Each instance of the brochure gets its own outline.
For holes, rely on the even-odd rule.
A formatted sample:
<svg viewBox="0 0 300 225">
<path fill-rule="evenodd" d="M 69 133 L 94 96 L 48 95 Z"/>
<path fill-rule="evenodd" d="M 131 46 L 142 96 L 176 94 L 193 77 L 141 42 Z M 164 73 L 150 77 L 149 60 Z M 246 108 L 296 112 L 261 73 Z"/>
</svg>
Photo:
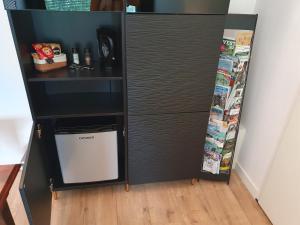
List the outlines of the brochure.
<svg viewBox="0 0 300 225">
<path fill-rule="evenodd" d="M 222 155 L 214 152 L 205 152 L 204 157 L 203 166 L 203 170 L 209 172 L 213 174 L 219 174 L 220 168 L 220 162 L 222 158 Z"/>
<path fill-rule="evenodd" d="M 229 152 L 234 151 L 235 143 L 236 140 L 235 139 L 231 139 L 231 140 L 226 141 L 224 145 L 223 152 L 227 152 L 225 151 Z"/>
<path fill-rule="evenodd" d="M 216 107 L 212 107 L 210 113 L 210 119 L 219 120 L 223 120 L 224 112 L 224 110 L 220 108 Z"/>
<path fill-rule="evenodd" d="M 231 86 L 233 84 L 233 80 L 230 74 L 229 75 L 226 71 L 220 70 L 217 71 L 216 81 L 216 85 L 225 86 Z"/>
<path fill-rule="evenodd" d="M 223 44 L 221 46 L 221 54 L 232 55 L 234 54 L 235 44 L 236 42 L 234 38 L 228 38 L 224 37 L 223 40 Z"/>
<path fill-rule="evenodd" d="M 207 134 L 214 139 L 222 143 L 224 143 L 226 134 L 228 129 L 228 126 L 226 122 L 217 120 L 210 120 L 208 124 Z"/>
<path fill-rule="evenodd" d="M 224 143 L 222 143 L 210 137 L 206 137 L 205 146 L 204 145 L 204 150 L 210 152 L 210 151 L 214 152 L 221 153 L 223 149 Z"/>
<path fill-rule="evenodd" d="M 232 157 L 232 152 L 224 152 L 222 155 L 222 159 L 220 165 L 220 171 L 225 172 L 230 170 L 230 165 Z"/>
<path fill-rule="evenodd" d="M 230 74 L 233 70 L 233 61 L 231 59 L 225 58 L 220 58 L 219 60 L 218 69 L 229 72 Z"/>
<path fill-rule="evenodd" d="M 239 120 L 239 115 L 229 115 L 227 119 L 228 123 L 231 124 L 237 124 Z"/>
<path fill-rule="evenodd" d="M 207 149 L 208 151 L 212 151 L 220 153 L 222 152 L 224 145 L 224 140 L 223 142 L 219 141 L 208 135 L 206 138 L 206 140 L 207 141 L 204 143 L 208 145 L 204 148 Z"/>
<path fill-rule="evenodd" d="M 243 90 L 243 88 L 237 88 L 239 87 L 239 83 L 236 83 L 233 87 L 231 92 L 225 104 L 225 110 L 227 110 L 231 109 L 233 105 L 234 105 L 236 101 L 238 101 L 242 100 Z"/>
<path fill-rule="evenodd" d="M 242 101 L 242 97 L 236 97 L 234 98 L 233 99 L 233 106 L 232 104 L 231 109 L 240 109 L 241 107 Z"/>
<path fill-rule="evenodd" d="M 251 48 L 249 47 L 251 46 L 237 45 L 234 52 L 234 56 L 239 57 L 240 59 L 240 57 L 244 59 L 249 60 Z"/>
<path fill-rule="evenodd" d="M 234 115 L 238 115 L 240 111 L 240 108 L 236 108 L 238 109 L 231 109 L 229 113 L 230 116 Z"/>
<path fill-rule="evenodd" d="M 228 130 L 226 136 L 226 141 L 231 140 L 236 138 L 237 127 L 237 123 L 233 123 L 229 125 Z"/>
<path fill-rule="evenodd" d="M 215 106 L 224 109 L 226 104 L 226 101 L 230 92 L 230 87 L 223 86 L 219 85 L 216 85 L 214 93 L 212 106 Z"/>
<path fill-rule="evenodd" d="M 240 63 L 239 58 L 237 56 L 221 55 L 221 59 L 228 60 L 232 62 L 232 67 L 230 71 L 227 72 L 231 74 L 231 75 L 235 75 L 234 73 L 238 71 L 238 67 Z M 222 69 L 226 71 L 228 70 Z"/>
<path fill-rule="evenodd" d="M 249 46 L 250 48 L 251 44 L 253 35 L 253 31 L 247 30 L 243 31 L 239 31 L 236 35 L 235 39 L 236 41 L 236 45 L 240 45 Z"/>
</svg>

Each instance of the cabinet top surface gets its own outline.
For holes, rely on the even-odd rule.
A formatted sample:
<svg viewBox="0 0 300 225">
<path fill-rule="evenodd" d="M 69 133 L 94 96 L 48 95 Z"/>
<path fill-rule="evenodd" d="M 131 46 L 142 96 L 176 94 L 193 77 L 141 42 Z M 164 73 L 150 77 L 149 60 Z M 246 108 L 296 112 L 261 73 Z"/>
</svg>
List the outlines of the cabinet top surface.
<svg viewBox="0 0 300 225">
<path fill-rule="evenodd" d="M 229 6 L 230 0 L 129 0 L 125 1 L 126 5 L 121 1 L 106 1 L 107 7 L 95 7 L 95 3 L 93 0 L 90 6 L 85 3 L 81 6 L 70 7 L 62 2 L 54 4 L 56 2 L 49 4 L 45 4 L 43 0 L 38 1 L 28 0 L 22 0 L 18 1 L 12 0 L 4 0 L 5 9 L 10 10 L 49 10 L 75 11 L 98 12 L 117 12 L 140 13 L 164 13 L 187 14 L 227 14 Z"/>
</svg>

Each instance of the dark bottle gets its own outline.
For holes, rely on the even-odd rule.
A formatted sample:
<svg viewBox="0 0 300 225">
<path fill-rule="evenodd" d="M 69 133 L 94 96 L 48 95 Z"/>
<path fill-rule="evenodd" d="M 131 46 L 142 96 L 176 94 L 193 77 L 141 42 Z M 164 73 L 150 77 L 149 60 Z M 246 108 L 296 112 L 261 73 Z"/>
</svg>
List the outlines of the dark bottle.
<svg viewBox="0 0 300 225">
<path fill-rule="evenodd" d="M 92 58 L 91 57 L 91 53 L 89 48 L 85 48 L 84 51 L 84 55 L 85 65 L 86 65 L 90 66 L 91 64 Z"/>
</svg>

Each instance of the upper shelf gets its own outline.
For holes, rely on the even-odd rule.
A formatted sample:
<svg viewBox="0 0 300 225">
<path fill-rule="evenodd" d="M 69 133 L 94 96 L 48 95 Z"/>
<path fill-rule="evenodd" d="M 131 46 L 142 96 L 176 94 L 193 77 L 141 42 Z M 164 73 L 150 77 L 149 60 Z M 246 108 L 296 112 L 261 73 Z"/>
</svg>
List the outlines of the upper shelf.
<svg viewBox="0 0 300 225">
<path fill-rule="evenodd" d="M 112 0 L 108 1 L 98 0 L 80 0 L 82 1 L 74 0 L 63 1 L 61 0 L 3 0 L 4 2 L 5 9 L 10 10 L 40 10 L 63 11 L 99 11 L 120 12 L 124 12 L 124 5 L 123 0 Z"/>
<path fill-rule="evenodd" d="M 117 12 L 138 13 L 154 13 L 177 14 L 227 14 L 229 6 L 230 0 L 84 0 L 80 1 L 72 0 L 67 1 L 55 0 L 4 0 L 4 5 L 7 10 L 37 10 L 35 9 L 43 10 L 66 11 L 102 11 Z"/>
<path fill-rule="evenodd" d="M 100 66 L 93 66 L 96 68 L 93 70 L 72 70 L 67 67 L 60 69 L 54 70 L 47 72 L 43 72 L 33 71 L 33 73 L 32 74 L 28 76 L 28 81 L 31 82 L 36 82 L 57 81 L 82 80 L 122 80 L 123 78 L 121 69 L 117 68 L 109 69 L 100 68 Z"/>
</svg>

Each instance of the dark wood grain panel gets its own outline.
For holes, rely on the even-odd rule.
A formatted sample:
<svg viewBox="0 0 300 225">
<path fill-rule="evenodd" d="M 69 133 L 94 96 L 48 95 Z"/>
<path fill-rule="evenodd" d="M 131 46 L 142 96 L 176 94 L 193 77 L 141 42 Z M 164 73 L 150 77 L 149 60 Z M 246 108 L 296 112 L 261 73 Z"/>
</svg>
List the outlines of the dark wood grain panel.
<svg viewBox="0 0 300 225">
<path fill-rule="evenodd" d="M 227 14 L 229 6 L 230 0 L 138 0 L 140 1 L 126 1 L 132 4 L 135 2 L 137 2 L 137 7 L 136 11 L 144 13 L 146 12 L 157 13 L 167 13 L 190 14 Z"/>
<path fill-rule="evenodd" d="M 224 16 L 220 15 L 136 15 L 127 15 L 127 67 L 128 101 L 128 115 L 167 113 L 208 111 L 213 93 L 215 77 L 219 54 L 219 48 L 222 38 L 224 26 Z"/>
<path fill-rule="evenodd" d="M 139 116 L 129 116 L 128 138 L 129 180 L 129 184 L 134 184 L 161 181 L 184 179 L 195 177 L 199 177 L 201 168 L 202 151 L 204 143 L 208 119 L 208 113 L 181 113 L 179 114 L 147 115 Z"/>
<path fill-rule="evenodd" d="M 48 175 L 45 168 L 43 152 L 46 150 L 42 140 L 41 140 L 36 136 L 34 125 L 33 126 L 28 146 L 28 150 L 26 156 L 24 164 L 21 178 L 20 183 L 20 192 L 24 206 L 30 225 L 50 225 L 51 213 L 52 195 L 50 191 L 49 184 L 49 180 Z"/>
<path fill-rule="evenodd" d="M 225 29 L 234 29 L 247 30 L 251 30 L 255 31 L 258 15 L 256 14 L 229 14 L 227 15 L 226 16 Z"/>
</svg>

